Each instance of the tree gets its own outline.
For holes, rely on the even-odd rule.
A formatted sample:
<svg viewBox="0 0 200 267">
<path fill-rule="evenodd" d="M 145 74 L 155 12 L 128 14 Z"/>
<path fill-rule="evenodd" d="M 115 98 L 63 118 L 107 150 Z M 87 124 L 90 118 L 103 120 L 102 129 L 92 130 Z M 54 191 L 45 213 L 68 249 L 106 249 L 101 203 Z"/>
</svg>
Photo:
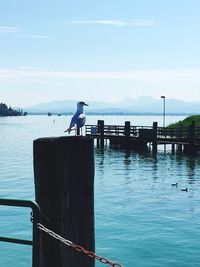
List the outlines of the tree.
<svg viewBox="0 0 200 267">
<path fill-rule="evenodd" d="M 10 107 L 8 109 L 8 106 L 4 103 L 0 103 L 0 116 L 21 116 L 23 115 L 23 111 L 21 110 L 16 110 Z"/>
</svg>

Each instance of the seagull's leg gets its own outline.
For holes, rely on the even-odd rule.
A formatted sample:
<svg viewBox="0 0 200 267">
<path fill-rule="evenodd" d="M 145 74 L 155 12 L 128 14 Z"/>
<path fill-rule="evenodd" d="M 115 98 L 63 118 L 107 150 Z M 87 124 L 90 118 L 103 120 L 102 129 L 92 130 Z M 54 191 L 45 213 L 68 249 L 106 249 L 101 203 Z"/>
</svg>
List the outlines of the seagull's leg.
<svg viewBox="0 0 200 267">
<path fill-rule="evenodd" d="M 77 134 L 79 137 L 80 133 L 80 128 L 77 128 Z"/>
</svg>

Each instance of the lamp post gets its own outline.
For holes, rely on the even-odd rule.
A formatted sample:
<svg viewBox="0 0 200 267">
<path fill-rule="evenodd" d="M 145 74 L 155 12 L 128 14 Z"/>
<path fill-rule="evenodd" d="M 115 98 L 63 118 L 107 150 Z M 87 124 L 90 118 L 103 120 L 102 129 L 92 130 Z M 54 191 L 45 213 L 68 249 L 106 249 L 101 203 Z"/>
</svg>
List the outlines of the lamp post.
<svg viewBox="0 0 200 267">
<path fill-rule="evenodd" d="M 165 96 L 161 96 L 161 97 L 163 100 L 163 127 L 165 127 Z"/>
</svg>

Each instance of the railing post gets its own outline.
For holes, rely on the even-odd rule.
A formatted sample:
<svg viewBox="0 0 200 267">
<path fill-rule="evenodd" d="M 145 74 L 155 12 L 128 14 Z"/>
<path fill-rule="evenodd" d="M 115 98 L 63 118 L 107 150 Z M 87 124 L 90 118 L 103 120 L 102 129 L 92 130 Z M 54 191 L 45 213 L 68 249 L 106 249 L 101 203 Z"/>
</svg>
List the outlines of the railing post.
<svg viewBox="0 0 200 267">
<path fill-rule="evenodd" d="M 125 121 L 125 126 L 124 130 L 125 138 L 125 142 L 126 146 L 129 146 L 130 138 L 130 121 Z"/>
<path fill-rule="evenodd" d="M 36 205 L 38 204 L 34 204 L 32 207 L 33 215 L 33 224 L 32 237 L 33 241 L 32 254 L 32 265 L 33 267 L 37 267 L 40 266 L 40 259 L 39 255 L 40 251 L 40 241 L 39 237 L 40 235 L 39 231 L 37 227 L 37 222 L 38 224 L 40 215 L 39 213 L 39 206 Z"/>
<path fill-rule="evenodd" d="M 175 148 L 175 144 L 173 142 L 171 148 L 172 146 L 172 154 L 174 154 Z"/>
<path fill-rule="evenodd" d="M 153 122 L 153 143 L 152 141 L 153 149 L 153 153 L 157 153 L 157 125 L 158 123 L 157 122 Z"/>
<path fill-rule="evenodd" d="M 176 130 L 177 138 L 182 138 L 183 136 L 183 125 L 179 125 Z"/>
<path fill-rule="evenodd" d="M 190 144 L 193 144 L 194 143 L 195 135 L 195 121 L 192 121 L 192 123 L 189 127 L 189 140 Z"/>
<path fill-rule="evenodd" d="M 189 144 L 187 153 L 188 151 L 190 154 L 194 154 L 196 152 L 195 145 L 195 121 L 192 121 L 192 124 L 190 125 L 188 129 L 188 132 Z"/>
<path fill-rule="evenodd" d="M 100 147 L 103 148 L 104 148 L 104 120 L 98 120 L 98 124 L 97 122 L 98 126 L 98 131 L 100 135 Z"/>
<path fill-rule="evenodd" d="M 84 247 L 88 250 L 94 251 L 95 247 L 94 238 L 94 151 L 93 139 L 89 137 L 75 136 L 70 137 L 50 138 L 42 138 L 34 141 L 34 164 L 35 186 L 36 200 L 42 210 L 48 218 L 49 222 L 41 217 L 41 223 L 48 228 L 65 238 Z M 81 266 L 94 267 L 94 259 L 88 257 L 82 253 L 77 252 L 51 237 L 40 231 L 40 267 L 79 267 Z"/>
<path fill-rule="evenodd" d="M 181 155 L 183 148 L 182 144 L 177 144 L 177 149 L 178 153 L 180 153 Z"/>
<path fill-rule="evenodd" d="M 32 245 L 32 267 L 36 267 L 40 266 L 39 252 L 40 250 L 39 229 L 37 228 L 37 224 L 39 221 L 39 214 L 41 214 L 41 212 L 40 208 L 37 204 L 36 202 L 31 201 L 27 200 L 7 199 L 0 199 L 0 205 L 16 207 L 28 207 L 32 209 L 33 214 L 33 218 L 32 241 L 28 240 L 5 237 L 0 237 L 0 241 L 8 242 L 17 244 Z"/>
</svg>

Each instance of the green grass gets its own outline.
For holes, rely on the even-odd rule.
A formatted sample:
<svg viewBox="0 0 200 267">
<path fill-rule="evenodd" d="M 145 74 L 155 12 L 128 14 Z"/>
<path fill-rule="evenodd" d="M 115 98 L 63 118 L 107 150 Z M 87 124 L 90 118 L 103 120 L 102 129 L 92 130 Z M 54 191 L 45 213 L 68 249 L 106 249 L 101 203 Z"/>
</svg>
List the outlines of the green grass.
<svg viewBox="0 0 200 267">
<path fill-rule="evenodd" d="M 177 128 L 178 126 L 189 127 L 192 123 L 193 120 L 195 122 L 195 126 L 199 126 L 200 128 L 200 115 L 192 115 L 194 116 L 190 116 L 181 121 L 179 121 L 175 123 L 169 125 L 166 127 L 173 128 Z"/>
</svg>

